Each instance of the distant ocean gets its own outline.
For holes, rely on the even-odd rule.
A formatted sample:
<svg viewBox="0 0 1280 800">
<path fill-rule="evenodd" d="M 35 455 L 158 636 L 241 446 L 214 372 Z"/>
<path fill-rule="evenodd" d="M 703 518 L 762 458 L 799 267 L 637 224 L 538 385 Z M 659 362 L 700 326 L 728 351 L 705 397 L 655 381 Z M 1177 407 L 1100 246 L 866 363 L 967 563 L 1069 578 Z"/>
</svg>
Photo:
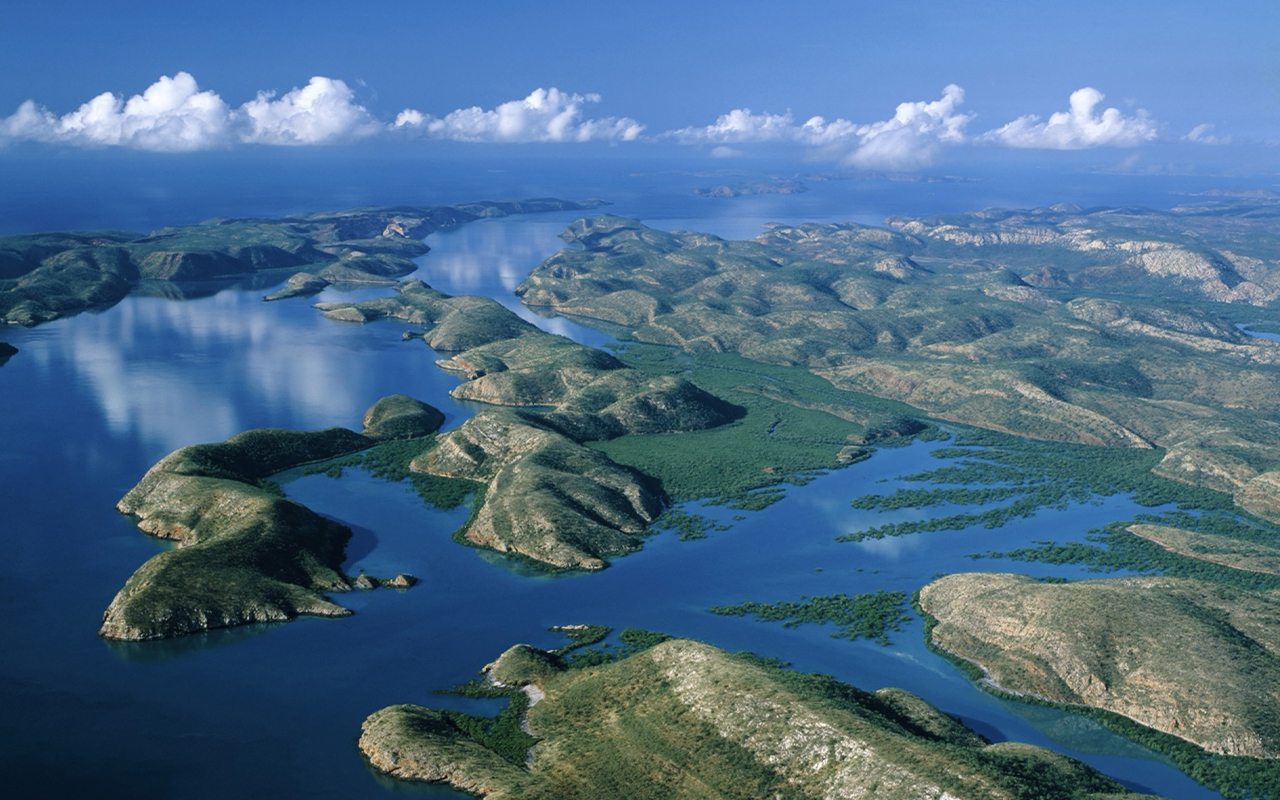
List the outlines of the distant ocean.
<svg viewBox="0 0 1280 800">
<path fill-rule="evenodd" d="M 790 222 L 839 219 L 873 224 L 890 215 L 926 216 L 995 206 L 1025 208 L 1071 202 L 1085 207 L 1131 205 L 1163 208 L 1198 199 L 1186 195 L 1207 190 L 1270 188 L 1275 180 L 1178 175 L 1131 175 L 1078 171 L 1070 166 L 1046 168 L 1043 160 L 1018 153 L 974 159 L 960 166 L 940 165 L 923 174 L 960 181 L 930 182 L 849 173 L 844 180 L 833 165 L 759 159 L 711 160 L 701 156 L 624 155 L 616 150 L 513 149 L 452 146 L 434 151 L 345 148 L 308 149 L 264 148 L 193 154 L 164 154 L 109 151 L 65 151 L 31 147 L 0 149 L 0 234 L 51 230 L 113 228 L 146 232 L 167 225 L 190 224 L 215 216 L 271 216 L 365 205 L 429 204 L 549 196 L 577 199 L 596 197 L 616 203 L 614 211 L 652 219 L 709 220 L 704 229 L 724 235 L 749 235 L 724 218 L 769 218 L 772 212 Z M 764 176 L 798 177 L 810 190 L 801 196 L 760 195 L 729 200 L 694 196 L 694 189 Z"/>
</svg>

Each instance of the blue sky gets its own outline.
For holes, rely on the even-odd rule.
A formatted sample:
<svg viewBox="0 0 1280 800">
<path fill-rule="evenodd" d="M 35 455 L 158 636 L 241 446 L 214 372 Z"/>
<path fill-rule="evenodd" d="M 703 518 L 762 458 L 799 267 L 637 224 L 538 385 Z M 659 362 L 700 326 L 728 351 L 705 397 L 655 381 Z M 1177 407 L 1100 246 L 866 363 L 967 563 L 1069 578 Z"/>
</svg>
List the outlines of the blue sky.
<svg viewBox="0 0 1280 800">
<path fill-rule="evenodd" d="M 668 2 L 403 2 L 215 3 L 15 1 L 0 13 L 0 146 L 188 151 L 293 145 L 317 147 L 384 143 L 428 149 L 445 140 L 516 143 L 529 148 L 612 145 L 620 156 L 677 148 L 730 160 L 766 151 L 852 170 L 920 170 L 1010 148 L 1038 153 L 1047 161 L 1080 151 L 1096 153 L 1096 164 L 1122 164 L 1129 153 L 1165 150 L 1184 162 L 1270 159 L 1280 137 L 1280 4 L 1273 2 L 965 2 L 754 2 L 683 4 Z"/>
</svg>

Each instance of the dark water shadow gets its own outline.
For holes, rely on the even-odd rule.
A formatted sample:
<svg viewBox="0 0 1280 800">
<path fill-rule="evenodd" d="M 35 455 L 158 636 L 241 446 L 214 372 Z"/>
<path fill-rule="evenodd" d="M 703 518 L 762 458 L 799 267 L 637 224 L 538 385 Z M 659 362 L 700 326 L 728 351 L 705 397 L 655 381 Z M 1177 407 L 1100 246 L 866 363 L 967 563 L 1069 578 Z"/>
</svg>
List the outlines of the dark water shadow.
<svg viewBox="0 0 1280 800">
<path fill-rule="evenodd" d="M 346 556 L 341 565 L 341 569 L 345 575 L 357 563 L 371 554 L 378 545 L 378 539 L 374 531 L 370 528 L 354 525 L 328 515 L 320 514 L 324 517 L 347 527 L 352 531 L 352 536 L 346 547 Z"/>
<path fill-rule="evenodd" d="M 977 719 L 966 717 L 956 717 L 963 725 L 984 738 L 991 743 L 999 743 L 1007 740 L 1007 737 L 996 727 Z"/>
<path fill-rule="evenodd" d="M 1001 699 L 1001 704 L 1012 713 L 1025 721 L 1056 744 L 1083 754 L 1115 756 L 1156 762 L 1171 766 L 1175 766 L 1171 760 L 1150 749 L 1107 728 L 1097 721 L 1073 712 L 1052 707 Z"/>
<path fill-rule="evenodd" d="M 112 653 L 123 661 L 134 664 L 158 664 L 208 649 L 222 647 L 257 637 L 286 623 L 282 622 L 270 622 L 219 628 L 174 638 L 140 642 L 128 642 L 106 639 L 101 640 Z"/>
</svg>

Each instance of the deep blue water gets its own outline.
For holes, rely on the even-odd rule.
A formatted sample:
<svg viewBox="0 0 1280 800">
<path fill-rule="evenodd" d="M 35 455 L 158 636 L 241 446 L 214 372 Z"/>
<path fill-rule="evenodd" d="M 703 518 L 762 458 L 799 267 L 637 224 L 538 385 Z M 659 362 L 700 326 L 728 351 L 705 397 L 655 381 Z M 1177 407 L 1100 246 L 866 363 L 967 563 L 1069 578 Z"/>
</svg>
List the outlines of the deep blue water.
<svg viewBox="0 0 1280 800">
<path fill-rule="evenodd" d="M 924 647 L 918 621 L 893 636 L 893 647 L 834 639 L 821 627 L 788 628 L 706 613 L 711 605 L 919 587 L 938 573 L 988 568 L 965 554 L 1021 546 L 1035 539 L 1077 540 L 1088 529 L 1139 511 L 1123 497 L 1052 512 L 996 530 L 945 532 L 856 544 L 838 544 L 835 535 L 921 513 L 855 511 L 849 498 L 895 488 L 895 477 L 935 463 L 924 444 L 889 451 L 790 491 L 786 500 L 737 522 L 725 508 L 702 510 L 733 527 L 687 543 L 662 533 L 600 575 L 528 576 L 493 556 L 455 545 L 448 536 L 465 514 L 428 510 L 405 487 L 373 481 L 355 470 L 339 481 L 315 475 L 286 483 L 289 495 L 354 527 L 350 567 L 378 574 L 410 571 L 423 581 L 408 592 L 351 593 L 337 599 L 358 612 L 350 618 L 231 630 L 155 644 L 108 644 L 95 634 L 102 611 L 133 569 L 164 546 L 138 532 L 113 506 L 153 462 L 179 446 L 224 438 L 251 427 L 357 427 L 364 408 L 383 395 L 402 391 L 439 406 L 452 428 L 474 410 L 447 397 L 457 380 L 434 368 L 435 355 L 420 342 L 401 342 L 402 323 L 347 324 L 324 319 L 303 300 L 263 303 L 263 290 L 230 290 L 188 301 L 134 296 L 107 310 L 2 335 L 21 350 L 0 372 L 0 468 L 7 556 L 0 568 L 0 620 L 8 644 L 0 660 L 0 781 L 17 796 L 170 797 L 377 797 L 389 791 L 455 797 L 445 789 L 389 784 L 366 770 L 353 744 L 365 715 L 398 701 L 487 709 L 431 691 L 464 681 L 514 641 L 558 645 L 550 625 L 581 622 L 648 628 L 777 657 L 869 689 L 893 684 L 916 692 L 994 740 L 1017 739 L 1060 749 L 1144 790 L 1175 798 L 1216 798 L 1149 753 L 1073 715 L 1005 702 L 984 694 Z M 614 213 L 637 215 L 655 224 L 749 237 L 767 220 L 875 218 L 938 201 L 949 210 L 990 204 L 983 184 L 821 183 L 806 195 L 711 200 L 644 186 L 706 184 L 698 176 L 590 176 L 581 171 L 558 185 L 556 175 L 535 174 L 516 180 L 486 171 L 476 182 L 481 196 L 548 194 L 613 179 L 619 187 Z M 107 203 L 106 170 L 56 223 L 51 205 L 64 177 L 3 197 L 8 211 L 25 203 L 41 227 L 146 227 L 224 213 L 275 213 L 357 203 L 478 199 L 445 180 L 453 195 L 371 196 L 372 188 L 318 190 L 306 207 L 281 198 L 266 179 L 247 187 L 226 176 L 147 201 L 133 193 L 143 176 L 122 175 L 122 206 Z M 556 235 L 574 214 L 552 214 L 479 222 L 430 237 L 420 276 L 445 292 L 490 294 L 518 309 L 509 293 L 530 267 L 562 246 Z M 597 345 L 607 336 L 518 310 L 550 329 Z M 1077 568 L 1000 562 L 997 568 L 1079 577 Z M 1030 205 L 1058 202 L 1043 187 L 1022 189 Z M 319 300 L 352 297 L 328 291 Z"/>
</svg>

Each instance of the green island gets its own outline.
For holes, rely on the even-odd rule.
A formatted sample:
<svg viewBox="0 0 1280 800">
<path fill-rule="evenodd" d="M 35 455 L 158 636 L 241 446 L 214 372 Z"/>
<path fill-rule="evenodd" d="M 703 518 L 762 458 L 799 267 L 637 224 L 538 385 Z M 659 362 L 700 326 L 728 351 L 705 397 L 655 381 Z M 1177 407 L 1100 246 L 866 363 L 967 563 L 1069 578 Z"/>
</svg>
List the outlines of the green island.
<svg viewBox="0 0 1280 800">
<path fill-rule="evenodd" d="M 485 669 L 490 686 L 519 688 L 508 708 L 491 720 L 409 705 L 394 705 L 374 713 L 364 722 L 358 746 L 374 768 L 402 780 L 444 783 L 473 795 L 488 798 L 816 798 L 836 796 L 998 798 L 1040 797 L 1061 800 L 1138 797 L 1085 765 L 1045 749 L 1012 742 L 990 744 L 916 696 L 895 688 L 865 692 L 825 676 L 795 673 L 751 654 L 732 654 L 698 642 L 647 634 L 621 658 L 574 667 L 553 653 L 518 644 Z"/>
<path fill-rule="evenodd" d="M 700 196 L 726 198 L 765 194 L 798 194 L 806 192 L 808 188 L 802 181 L 792 178 L 773 177 L 761 179 L 737 181 L 699 188 L 694 193 Z"/>
<path fill-rule="evenodd" d="M 1047 583 L 1015 574 L 967 573 L 946 576 L 924 587 L 917 597 L 930 646 L 974 666 L 974 677 L 992 689 L 1015 697 L 1089 709 L 1098 720 L 1172 758 L 1187 774 L 1229 797 L 1272 797 L 1280 787 L 1280 591 L 1257 592 L 1189 578 L 1153 576 Z"/>
<path fill-rule="evenodd" d="M 780 621 L 789 628 L 805 624 L 817 624 L 834 623 L 837 629 L 830 636 L 852 640 L 867 638 L 887 647 L 890 643 L 889 631 L 900 631 L 903 624 L 912 619 L 905 609 L 907 598 L 905 592 L 880 590 L 872 593 L 857 594 L 851 597 L 843 593 L 809 598 L 802 597 L 800 602 L 763 603 L 751 601 L 732 606 L 720 606 L 709 609 L 711 613 L 724 616 L 753 616 L 762 623 Z"/>
<path fill-rule="evenodd" d="M 291 620 L 299 615 L 344 616 L 352 612 L 327 600 L 320 592 L 341 592 L 383 585 L 407 589 L 415 580 L 406 574 L 390 579 L 344 576 L 340 569 L 351 530 L 283 497 L 269 477 L 286 469 L 366 449 L 399 436 L 420 442 L 431 437 L 444 419 L 439 410 L 401 394 L 381 399 L 365 414 L 363 434 L 338 427 L 312 432 L 262 428 L 241 433 L 222 443 L 188 446 L 162 458 L 118 504 L 118 511 L 138 518 L 138 528 L 150 535 L 175 541 L 178 547 L 152 557 L 131 576 L 105 611 L 100 634 L 109 639 L 144 640 L 179 636 L 215 628 L 254 623 Z"/>
<path fill-rule="evenodd" d="M 294 271 L 286 286 L 266 299 L 313 294 L 334 283 L 389 285 L 417 268 L 410 259 L 425 254 L 430 249 L 420 240 L 435 230 L 483 218 L 557 210 L 593 208 L 601 201 L 572 202 L 550 198 L 519 201 L 484 202 L 445 206 L 366 207 L 269 219 L 215 218 L 199 224 L 164 228 L 146 235 L 120 230 L 57 232 L 0 236 L 0 322 L 31 326 L 87 309 L 117 302 L 132 291 L 182 292 L 181 283 L 240 280 L 260 273 L 279 275 Z"/>
<path fill-rule="evenodd" d="M 1041 508 L 1064 508 L 1070 503 L 1085 503 L 1094 498 L 1128 493 L 1138 505 L 1153 506 L 1175 503 L 1188 508 L 1224 511 L 1234 508 L 1231 496 L 1207 488 L 1183 485 L 1157 475 L 1151 469 L 1160 463 L 1160 452 L 1151 449 L 1107 448 L 1062 442 L 1033 440 L 992 431 L 968 430 L 956 434 L 951 446 L 934 449 L 932 456 L 951 464 L 901 477 L 904 481 L 927 484 L 930 488 L 900 489 L 891 495 L 866 494 L 851 501 L 853 508 L 882 511 L 953 506 L 986 506 L 981 509 L 873 526 L 836 537 L 839 542 L 854 542 L 942 530 L 962 530 L 974 525 L 997 529 L 1012 520 L 1031 517 Z"/>
<path fill-rule="evenodd" d="M 446 296 L 417 281 L 407 281 L 393 297 L 357 303 L 331 303 L 318 306 L 330 318 L 361 322 L 389 316 L 429 327 L 420 337 L 434 349 L 456 353 L 437 365 L 464 380 L 451 395 L 492 405 L 437 440 L 410 460 L 412 472 L 485 485 L 475 514 L 460 534 L 463 542 L 517 555 L 553 569 L 602 569 L 607 557 L 638 550 L 641 535 L 663 510 L 663 493 L 652 479 L 583 443 L 642 434 L 668 436 L 723 426 L 741 411 L 682 377 L 638 371 L 607 353 L 541 331 L 489 298 Z"/>
</svg>

